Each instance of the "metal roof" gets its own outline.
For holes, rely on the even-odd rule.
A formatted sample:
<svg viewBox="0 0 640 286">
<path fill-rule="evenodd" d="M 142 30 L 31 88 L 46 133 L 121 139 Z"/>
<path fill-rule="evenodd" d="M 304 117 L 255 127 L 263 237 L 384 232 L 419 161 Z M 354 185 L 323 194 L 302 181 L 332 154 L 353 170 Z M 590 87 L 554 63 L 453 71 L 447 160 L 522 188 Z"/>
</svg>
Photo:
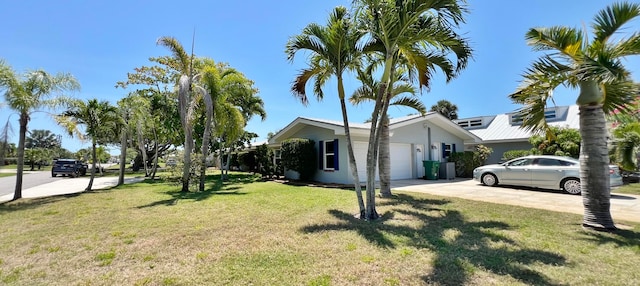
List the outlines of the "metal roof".
<svg viewBox="0 0 640 286">
<path fill-rule="evenodd" d="M 466 128 L 470 132 L 479 137 L 486 143 L 506 142 L 523 141 L 527 141 L 534 133 L 521 128 L 521 125 L 517 123 L 517 117 L 514 117 L 515 112 L 510 113 L 500 114 L 493 117 L 489 116 L 469 118 L 456 120 L 456 122 L 465 121 L 478 118 L 489 119 L 494 118 L 489 123 L 480 127 Z M 546 109 L 555 116 L 547 120 L 548 124 L 552 126 L 573 128 L 579 130 L 579 108 L 576 104 L 569 106 L 560 106 Z"/>
</svg>

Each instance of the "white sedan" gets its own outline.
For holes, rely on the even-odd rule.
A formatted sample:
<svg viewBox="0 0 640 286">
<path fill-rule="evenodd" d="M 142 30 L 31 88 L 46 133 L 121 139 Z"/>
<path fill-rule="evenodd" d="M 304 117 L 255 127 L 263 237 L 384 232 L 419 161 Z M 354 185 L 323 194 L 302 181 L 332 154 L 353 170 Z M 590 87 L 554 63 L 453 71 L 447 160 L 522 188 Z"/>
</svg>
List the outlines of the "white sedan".
<svg viewBox="0 0 640 286">
<path fill-rule="evenodd" d="M 573 158 L 547 155 L 532 155 L 518 158 L 517 158 L 501 164 L 487 165 L 476 168 L 473 172 L 473 179 L 487 186 L 506 185 L 523 186 L 548 189 L 563 190 L 568 193 L 577 195 L 581 193 L 579 169 L 580 165 L 578 160 Z M 614 165 L 609 165 L 610 186 L 614 187 L 622 185 L 622 178 L 619 172 L 619 168 Z"/>
</svg>

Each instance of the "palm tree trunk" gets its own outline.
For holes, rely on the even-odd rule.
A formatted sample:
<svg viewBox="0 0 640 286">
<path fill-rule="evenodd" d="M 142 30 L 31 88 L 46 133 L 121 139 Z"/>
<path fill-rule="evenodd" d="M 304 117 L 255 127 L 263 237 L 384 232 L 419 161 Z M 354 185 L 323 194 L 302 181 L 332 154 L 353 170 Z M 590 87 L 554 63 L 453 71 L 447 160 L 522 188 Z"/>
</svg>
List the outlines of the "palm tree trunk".
<svg viewBox="0 0 640 286">
<path fill-rule="evenodd" d="M 581 187 L 584 209 L 583 227 L 598 230 L 614 230 L 616 229 L 610 213 L 610 186 L 608 165 L 609 161 L 606 136 L 607 136 L 606 122 L 603 110 L 601 105 L 580 105 L 580 131 L 582 138 L 580 157 L 580 171 Z"/>
<path fill-rule="evenodd" d="M 366 196 L 366 211 L 365 218 L 368 220 L 373 220 L 378 218 L 379 216 L 375 208 L 375 172 L 377 160 L 379 143 L 379 133 L 378 119 L 382 115 L 382 110 L 384 110 L 384 100 L 388 82 L 386 83 L 382 83 L 376 97 L 376 102 L 372 114 L 372 118 L 369 137 L 369 141 L 367 153 L 367 164 L 366 168 L 367 173 Z"/>
<path fill-rule="evenodd" d="M 137 123 L 137 136 L 139 149 L 141 150 L 143 159 L 143 166 L 145 173 L 145 177 L 148 177 L 150 173 L 149 174 L 148 167 L 148 159 L 146 149 L 144 145 L 144 141 L 143 137 L 142 130 L 141 122 L 139 120 Z"/>
<path fill-rule="evenodd" d="M 350 132 L 347 112 L 346 108 L 346 104 L 344 98 L 341 98 L 340 101 L 345 131 L 349 163 L 351 171 L 352 176 L 354 181 L 354 186 L 359 208 L 360 218 L 365 218 L 366 213 L 366 209 L 364 204 L 359 176 L 358 174 L 356 161 L 354 153 L 353 148 Z"/>
<path fill-rule="evenodd" d="M 119 176 L 117 185 L 119 186 L 124 184 L 124 178 L 125 172 L 126 162 L 127 138 L 127 128 L 126 126 L 122 128 L 121 143 L 120 165 L 119 172 Z"/>
<path fill-rule="evenodd" d="M 85 191 L 90 191 L 92 190 L 92 186 L 95 175 L 96 167 L 97 156 L 96 151 L 96 142 L 95 138 L 92 138 L 92 165 L 90 179 L 89 183 Z"/>
<path fill-rule="evenodd" d="M 27 130 L 27 126 L 29 119 L 29 115 L 23 112 L 20 116 L 19 140 L 17 152 L 17 165 L 16 182 L 14 192 L 14 196 L 12 200 L 17 200 L 22 198 L 22 183 L 23 179 L 24 157 L 25 139 Z"/>
<path fill-rule="evenodd" d="M 390 175 L 391 169 L 390 162 L 389 119 L 386 115 L 382 118 L 380 134 L 379 137 L 379 148 L 378 159 L 379 171 L 380 189 L 380 193 L 381 197 L 388 198 L 392 196 L 390 185 Z"/>
<path fill-rule="evenodd" d="M 189 126 L 185 126 L 184 159 L 183 173 L 182 182 L 182 187 L 181 192 L 188 192 L 189 190 L 190 171 L 191 165 L 191 154 L 193 147 L 192 148 L 193 143 L 192 132 Z"/>
<path fill-rule="evenodd" d="M 199 191 L 204 192 L 206 176 L 206 171 L 207 167 L 206 163 L 206 159 L 208 155 L 209 144 L 211 129 L 211 116 L 207 116 L 205 124 L 205 128 L 203 136 L 203 140 L 201 149 L 202 157 L 201 168 L 200 173 L 201 171 L 199 186 Z"/>
</svg>

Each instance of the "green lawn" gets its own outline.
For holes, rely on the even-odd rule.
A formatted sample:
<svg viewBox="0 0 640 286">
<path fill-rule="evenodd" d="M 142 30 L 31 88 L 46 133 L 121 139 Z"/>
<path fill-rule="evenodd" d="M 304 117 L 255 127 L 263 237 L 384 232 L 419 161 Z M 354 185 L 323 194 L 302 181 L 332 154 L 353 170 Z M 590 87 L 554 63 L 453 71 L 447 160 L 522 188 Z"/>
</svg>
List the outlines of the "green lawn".
<svg viewBox="0 0 640 286">
<path fill-rule="evenodd" d="M 14 176 L 17 174 L 13 173 L 0 173 L 0 177 L 5 177 Z"/>
<path fill-rule="evenodd" d="M 39 170 L 37 165 L 35 166 L 34 167 L 34 171 L 50 171 L 52 167 L 53 166 L 41 166 L 40 170 Z M 15 165 L 8 165 L 0 166 L 0 169 L 13 169 L 13 170 L 17 169 L 17 165 L 13 164 Z M 27 164 L 23 167 L 24 172 L 25 171 L 29 171 L 31 170 L 31 166 Z"/>
<path fill-rule="evenodd" d="M 640 183 L 632 183 L 634 184 L 630 184 L 624 185 L 612 190 L 612 193 L 620 193 L 627 194 L 640 195 Z"/>
<path fill-rule="evenodd" d="M 249 175 L 232 174 L 230 183 L 222 185 L 210 184 L 207 193 L 180 193 L 178 186 L 162 182 L 146 182 L 113 189 L 75 195 L 28 200 L 0 205 L 0 284 L 19 285 L 379 285 L 640 285 L 640 224 L 618 221 L 628 229 L 613 234 L 582 231 L 580 215 L 553 212 L 413 193 L 398 193 L 394 199 L 377 199 L 380 221 L 366 222 L 353 218 L 358 209 L 353 191 L 287 185 L 274 182 L 262 182 Z"/>
</svg>

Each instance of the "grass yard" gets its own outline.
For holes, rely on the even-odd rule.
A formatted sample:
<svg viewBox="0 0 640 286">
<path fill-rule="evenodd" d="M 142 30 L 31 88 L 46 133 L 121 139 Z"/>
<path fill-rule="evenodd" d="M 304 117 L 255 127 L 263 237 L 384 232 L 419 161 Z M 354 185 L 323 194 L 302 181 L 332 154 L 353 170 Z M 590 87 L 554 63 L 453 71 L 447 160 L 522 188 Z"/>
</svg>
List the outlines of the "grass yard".
<svg viewBox="0 0 640 286">
<path fill-rule="evenodd" d="M 13 173 L 0 173 L 0 177 L 7 177 L 14 176 L 17 174 Z"/>
<path fill-rule="evenodd" d="M 353 218 L 358 209 L 353 191 L 287 185 L 274 182 L 262 182 L 250 175 L 232 174 L 230 183 L 222 185 L 213 183 L 216 177 L 211 177 L 210 189 L 203 193 L 180 193 L 178 186 L 162 182 L 147 182 L 83 194 L 27 200 L 0 205 L 0 284 L 11 285 L 437 285 L 640 285 L 640 224 L 623 222 L 629 229 L 614 234 L 582 231 L 580 215 L 553 212 L 412 193 L 396 193 L 396 198 L 377 200 L 382 219 L 375 222 L 364 222 Z"/>
<path fill-rule="evenodd" d="M 620 193 L 627 194 L 640 195 L 640 183 L 633 183 L 631 184 L 627 184 L 616 188 L 612 190 L 612 193 Z"/>
</svg>

